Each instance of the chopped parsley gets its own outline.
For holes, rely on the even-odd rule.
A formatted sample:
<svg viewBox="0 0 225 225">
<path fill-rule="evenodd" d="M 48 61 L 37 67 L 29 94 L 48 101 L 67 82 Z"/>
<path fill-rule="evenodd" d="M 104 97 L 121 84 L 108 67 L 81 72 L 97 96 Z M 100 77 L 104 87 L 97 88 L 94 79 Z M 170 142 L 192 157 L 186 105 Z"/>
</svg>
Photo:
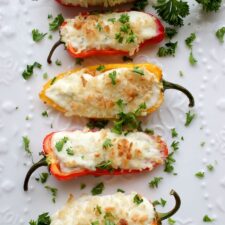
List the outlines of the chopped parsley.
<svg viewBox="0 0 225 225">
<path fill-rule="evenodd" d="M 166 205 L 167 201 L 161 198 L 159 199 L 161 200 L 157 200 L 153 201 L 152 205 L 153 203 L 153 206 L 161 205 L 163 207 Z"/>
<path fill-rule="evenodd" d="M 177 46 L 177 42 L 169 42 L 165 44 L 165 46 L 159 48 L 158 52 L 157 53 L 158 56 L 161 57 L 171 56 L 175 56 Z"/>
<path fill-rule="evenodd" d="M 42 114 L 43 117 L 48 117 L 48 112 L 47 111 L 43 111 Z"/>
<path fill-rule="evenodd" d="M 80 189 L 82 190 L 86 188 L 86 184 L 82 183 L 80 185 Z"/>
<path fill-rule="evenodd" d="M 173 158 L 174 152 L 173 152 L 169 154 L 165 162 L 164 172 L 171 173 L 174 171 L 174 167 L 173 164 L 177 161 Z"/>
<path fill-rule="evenodd" d="M 50 192 L 52 196 L 52 202 L 55 203 L 56 201 L 57 194 L 58 192 L 57 188 L 56 188 L 46 185 L 45 188 L 46 190 L 50 191 Z"/>
<path fill-rule="evenodd" d="M 189 6 L 187 2 L 186 1 L 178 0 L 158 0 L 158 2 L 154 7 L 161 18 L 169 24 L 171 25 L 178 26 L 182 26 L 183 24 L 183 18 L 189 15 Z"/>
<path fill-rule="evenodd" d="M 77 65 L 83 65 L 81 64 L 85 61 L 84 60 L 83 58 L 76 58 L 75 61 Z"/>
<path fill-rule="evenodd" d="M 203 222 L 213 222 L 215 220 L 211 218 L 207 215 L 206 214 L 203 218 Z"/>
<path fill-rule="evenodd" d="M 104 142 L 103 144 L 103 148 L 106 149 L 113 146 L 111 139 L 107 138 Z"/>
<path fill-rule="evenodd" d="M 149 187 L 154 188 L 158 188 L 159 183 L 164 179 L 161 177 L 154 177 L 154 179 L 149 182 Z"/>
<path fill-rule="evenodd" d="M 103 29 L 104 28 L 100 25 L 102 24 L 97 23 L 96 27 L 100 33 Z"/>
<path fill-rule="evenodd" d="M 100 206 L 98 204 L 96 207 L 97 212 L 101 215 L 102 214 L 102 210 Z"/>
<path fill-rule="evenodd" d="M 116 103 L 119 108 L 120 111 L 123 112 L 125 105 L 126 105 L 122 99 L 119 99 Z"/>
<path fill-rule="evenodd" d="M 48 37 L 49 40 L 52 40 L 53 37 L 52 34 L 49 34 Z"/>
<path fill-rule="evenodd" d="M 189 62 L 192 66 L 196 64 L 197 64 L 198 61 L 197 60 L 193 55 L 193 54 L 192 50 L 189 55 Z"/>
<path fill-rule="evenodd" d="M 43 66 L 39 63 L 37 62 L 35 62 L 31 65 L 27 65 L 26 71 L 25 69 L 22 74 L 22 75 L 25 80 L 28 80 L 33 74 L 34 67 L 35 68 L 41 69 L 42 67 Z"/>
<path fill-rule="evenodd" d="M 205 146 L 205 142 L 201 142 L 200 146 L 203 147 Z"/>
<path fill-rule="evenodd" d="M 148 0 L 136 0 L 133 5 L 132 10 L 140 11 L 144 10 L 144 9 L 148 4 Z"/>
<path fill-rule="evenodd" d="M 196 177 L 201 179 L 204 178 L 205 174 L 204 172 L 197 172 L 195 175 Z"/>
<path fill-rule="evenodd" d="M 113 85 L 116 85 L 116 77 L 117 73 L 118 72 L 114 71 L 110 73 L 109 74 L 109 78 L 110 78 Z"/>
<path fill-rule="evenodd" d="M 48 17 L 46 18 L 51 19 L 53 18 L 52 14 L 48 14 Z"/>
<path fill-rule="evenodd" d="M 118 188 L 117 191 L 118 192 L 124 193 L 126 192 L 122 189 Z"/>
<path fill-rule="evenodd" d="M 136 194 L 133 199 L 133 201 L 136 205 L 140 205 L 143 201 L 143 200 L 140 195 Z"/>
<path fill-rule="evenodd" d="M 91 129 L 97 128 L 101 128 L 99 129 L 104 128 L 105 128 L 105 127 L 108 123 L 110 121 L 106 120 L 102 120 L 93 119 L 89 120 L 89 121 L 86 126 Z"/>
<path fill-rule="evenodd" d="M 165 29 L 166 37 L 170 39 L 171 39 L 177 34 L 177 30 L 173 28 L 169 27 L 166 27 Z"/>
<path fill-rule="evenodd" d="M 171 134 L 172 138 L 174 138 L 178 136 L 178 134 L 175 128 L 171 129 Z"/>
<path fill-rule="evenodd" d="M 225 31 L 225 27 L 221 27 L 223 28 L 218 29 L 215 34 L 218 40 L 222 43 L 224 42 Z"/>
<path fill-rule="evenodd" d="M 50 218 L 49 213 L 44 213 L 40 215 L 39 215 L 37 220 L 36 221 L 32 220 L 29 222 L 29 225 L 50 225 L 51 223 L 51 216 Z"/>
<path fill-rule="evenodd" d="M 61 66 L 62 64 L 62 63 L 58 58 L 55 62 L 55 63 L 57 66 Z"/>
<path fill-rule="evenodd" d="M 179 148 L 179 142 L 177 141 L 173 141 L 171 145 L 171 149 L 172 147 L 174 151 L 177 151 Z"/>
<path fill-rule="evenodd" d="M 119 19 L 119 23 L 120 21 L 123 25 L 124 24 L 130 21 L 128 20 L 130 19 L 128 14 L 122 14 Z"/>
<path fill-rule="evenodd" d="M 109 18 L 108 21 L 114 23 L 116 22 L 116 18 Z"/>
<path fill-rule="evenodd" d="M 62 151 L 62 150 L 64 146 L 64 143 L 65 145 L 68 140 L 69 140 L 68 137 L 65 137 L 60 140 L 61 141 L 56 142 L 55 147 L 56 148 L 58 152 Z"/>
<path fill-rule="evenodd" d="M 53 85 L 57 79 L 57 77 L 55 77 L 51 80 L 50 85 Z"/>
<path fill-rule="evenodd" d="M 198 3 L 202 5 L 203 10 L 207 12 L 214 11 L 216 12 L 217 11 L 220 9 L 222 2 L 222 0 L 196 0 Z"/>
<path fill-rule="evenodd" d="M 32 153 L 30 147 L 30 141 L 28 137 L 26 136 L 21 137 L 23 138 L 23 146 L 25 151 L 30 155 L 32 155 Z"/>
<path fill-rule="evenodd" d="M 49 174 L 44 172 L 40 174 L 39 178 L 36 178 L 35 177 L 36 181 L 43 183 L 42 184 L 46 183 L 47 180 L 49 176 Z"/>
<path fill-rule="evenodd" d="M 33 41 L 38 42 L 39 42 L 48 34 L 46 33 L 42 33 L 37 29 L 33 29 L 32 32 L 32 37 Z"/>
<path fill-rule="evenodd" d="M 185 126 L 188 127 L 192 122 L 195 118 L 196 116 L 196 114 L 191 112 L 192 111 L 190 111 L 186 113 L 186 119 Z"/>
<path fill-rule="evenodd" d="M 148 128 L 143 131 L 146 133 L 151 135 L 155 135 L 153 134 L 155 133 L 153 129 L 150 129 Z"/>
<path fill-rule="evenodd" d="M 68 155 L 73 156 L 74 154 L 74 152 L 72 148 L 70 147 L 71 148 L 67 148 L 66 151 Z"/>
<path fill-rule="evenodd" d="M 92 195 L 98 195 L 102 193 L 104 189 L 104 184 L 105 183 L 101 182 L 99 183 L 94 187 L 93 188 L 91 191 Z"/>
<path fill-rule="evenodd" d="M 112 165 L 112 161 L 110 160 L 106 161 L 104 161 L 100 163 L 97 165 L 96 166 L 97 169 L 105 170 L 112 171 L 113 169 Z"/>
<path fill-rule="evenodd" d="M 195 33 L 191 33 L 189 37 L 185 39 L 185 42 L 188 48 L 192 49 L 194 40 L 196 39 L 196 34 Z"/>
<path fill-rule="evenodd" d="M 101 71 L 105 70 L 105 66 L 103 65 L 99 65 L 96 69 L 97 71 Z"/>
<path fill-rule="evenodd" d="M 214 166 L 211 164 L 207 165 L 208 172 L 209 170 L 210 172 L 214 170 Z"/>
<path fill-rule="evenodd" d="M 170 218 L 168 220 L 168 224 L 170 225 L 174 225 L 176 222 L 174 219 Z"/>
<path fill-rule="evenodd" d="M 93 221 L 95 222 L 91 222 L 91 225 L 99 225 L 99 221 Z"/>
<path fill-rule="evenodd" d="M 134 67 L 132 71 L 133 72 L 138 74 L 142 76 L 144 76 L 144 72 L 143 69 L 138 68 L 140 67 Z"/>
<path fill-rule="evenodd" d="M 50 31 L 54 31 L 58 29 L 64 21 L 64 19 L 62 15 L 63 14 L 60 14 L 56 16 L 53 21 L 49 23 L 49 29 Z"/>
</svg>

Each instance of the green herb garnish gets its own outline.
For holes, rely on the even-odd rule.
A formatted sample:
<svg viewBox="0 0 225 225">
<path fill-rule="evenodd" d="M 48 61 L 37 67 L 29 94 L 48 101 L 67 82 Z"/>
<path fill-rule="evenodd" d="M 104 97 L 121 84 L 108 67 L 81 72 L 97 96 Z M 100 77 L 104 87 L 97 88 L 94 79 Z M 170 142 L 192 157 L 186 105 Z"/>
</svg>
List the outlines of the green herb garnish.
<svg viewBox="0 0 225 225">
<path fill-rule="evenodd" d="M 196 116 L 195 114 L 190 111 L 187 113 L 186 114 L 186 119 L 185 126 L 188 127 L 194 119 Z"/>
<path fill-rule="evenodd" d="M 178 136 L 178 134 L 175 128 L 171 129 L 171 134 L 172 138 L 174 138 Z"/>
<path fill-rule="evenodd" d="M 41 69 L 42 67 L 43 66 L 39 63 L 37 62 L 35 62 L 31 65 L 27 65 L 26 71 L 25 69 L 22 74 L 22 75 L 25 80 L 28 80 L 33 74 L 34 67 L 35 68 Z"/>
<path fill-rule="evenodd" d="M 189 57 L 189 62 L 192 66 L 196 64 L 197 64 L 198 61 L 196 59 L 193 55 L 193 53 L 191 50 Z"/>
<path fill-rule="evenodd" d="M 173 56 L 175 56 L 177 46 L 177 42 L 169 42 L 165 44 L 165 46 L 159 48 L 157 55 L 160 57 Z"/>
<path fill-rule="evenodd" d="M 68 155 L 73 156 L 74 154 L 74 152 L 72 148 L 70 147 L 71 148 L 67 148 L 66 151 Z"/>
<path fill-rule="evenodd" d="M 170 39 L 171 39 L 177 34 L 177 30 L 173 28 L 169 27 L 166 27 L 165 29 L 166 37 Z"/>
<path fill-rule="evenodd" d="M 219 10 L 221 6 L 222 2 L 222 0 L 195 0 L 200 4 L 201 4 L 204 11 L 209 12 L 215 11 L 215 12 Z"/>
<path fill-rule="evenodd" d="M 133 201 L 136 205 L 140 205 L 143 201 L 143 200 L 140 195 L 136 194 L 133 199 Z"/>
<path fill-rule="evenodd" d="M 219 41 L 222 43 L 224 42 L 225 31 L 225 27 L 221 27 L 223 28 L 218 29 L 215 34 Z"/>
<path fill-rule="evenodd" d="M 39 215 L 37 220 L 36 221 L 32 220 L 29 222 L 29 225 L 50 225 L 51 223 L 51 216 L 50 218 L 49 213 L 44 213 L 40 215 Z"/>
<path fill-rule="evenodd" d="M 47 111 L 43 111 L 42 114 L 43 117 L 48 117 L 48 112 Z"/>
<path fill-rule="evenodd" d="M 140 67 L 133 67 L 135 68 L 131 71 L 138 74 L 142 76 L 144 76 L 144 70 L 139 68 Z"/>
<path fill-rule="evenodd" d="M 92 195 L 98 195 L 102 193 L 104 189 L 104 183 L 102 182 L 98 184 L 91 190 Z"/>
<path fill-rule="evenodd" d="M 191 33 L 189 37 L 185 39 L 185 42 L 188 48 L 192 49 L 194 40 L 196 39 L 196 34 L 195 33 Z"/>
<path fill-rule="evenodd" d="M 177 141 L 173 141 L 171 145 L 171 149 L 172 147 L 174 151 L 177 151 L 179 148 L 179 142 Z"/>
<path fill-rule="evenodd" d="M 206 214 L 203 218 L 203 222 L 213 222 L 215 220 L 211 218 L 207 215 Z"/>
<path fill-rule="evenodd" d="M 86 126 L 91 129 L 97 128 L 101 128 L 100 129 L 105 127 L 108 123 L 110 121 L 106 120 L 100 120 L 93 119 L 89 120 L 89 121 Z"/>
<path fill-rule="evenodd" d="M 107 138 L 104 142 L 103 144 L 103 148 L 106 149 L 113 146 L 111 139 Z"/>
<path fill-rule="evenodd" d="M 56 188 L 46 185 L 45 188 L 46 190 L 50 191 L 50 192 L 52 196 L 52 202 L 55 203 L 56 201 L 57 194 L 58 192 L 57 188 Z"/>
<path fill-rule="evenodd" d="M 117 192 L 125 193 L 125 191 L 119 188 L 118 187 Z"/>
<path fill-rule="evenodd" d="M 196 177 L 201 179 L 204 178 L 205 174 L 204 172 L 197 172 L 195 175 Z"/>
<path fill-rule="evenodd" d="M 35 177 L 36 181 L 43 183 L 42 184 L 46 183 L 47 180 L 49 176 L 49 174 L 44 172 L 40 174 L 39 178 L 36 178 Z"/>
<path fill-rule="evenodd" d="M 114 71 L 110 73 L 109 74 L 109 78 L 110 78 L 113 85 L 116 85 L 116 77 L 117 73 L 118 72 Z"/>
<path fill-rule="evenodd" d="M 33 29 L 32 32 L 32 37 L 33 41 L 38 42 L 39 42 L 48 34 L 46 33 L 42 33 L 37 29 Z"/>
<path fill-rule="evenodd" d="M 62 15 L 63 14 L 59 14 L 59 16 L 58 14 L 50 24 L 49 22 L 49 29 L 50 31 L 54 31 L 58 29 L 64 21 L 64 19 Z"/>
<path fill-rule="evenodd" d="M 65 137 L 60 140 L 61 141 L 56 142 L 55 147 L 56 148 L 58 152 L 62 151 L 63 147 L 69 139 L 67 138 L 69 137 Z"/>
<path fill-rule="evenodd" d="M 25 151 L 31 156 L 32 156 L 32 153 L 30 147 L 30 141 L 28 137 L 26 136 L 21 137 L 23 138 L 23 146 Z"/>
</svg>

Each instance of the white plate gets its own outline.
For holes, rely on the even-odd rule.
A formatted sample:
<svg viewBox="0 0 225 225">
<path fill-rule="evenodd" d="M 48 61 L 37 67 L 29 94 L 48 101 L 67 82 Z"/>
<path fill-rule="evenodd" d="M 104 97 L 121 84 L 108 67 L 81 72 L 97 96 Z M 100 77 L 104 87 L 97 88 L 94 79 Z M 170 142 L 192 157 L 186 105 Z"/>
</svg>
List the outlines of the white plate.
<svg viewBox="0 0 225 225">
<path fill-rule="evenodd" d="M 172 141 L 170 133 L 170 129 L 175 127 L 180 137 L 184 136 L 184 141 L 180 140 L 180 149 L 175 155 L 176 162 L 175 169 L 177 176 L 166 174 L 161 167 L 151 173 L 116 177 L 86 177 L 69 182 L 58 182 L 52 177 L 48 180 L 48 184 L 59 189 L 56 204 L 51 203 L 51 196 L 45 189 L 43 185 L 36 182 L 34 178 L 38 176 L 42 170 L 35 173 L 30 182 L 30 192 L 24 193 L 22 187 L 25 174 L 32 162 L 24 151 L 22 145 L 22 136 L 28 135 L 31 141 L 31 148 L 36 162 L 39 158 L 38 154 L 42 149 L 42 140 L 46 134 L 54 130 L 72 128 L 85 125 L 86 120 L 68 119 L 44 105 L 38 98 L 38 94 L 45 81 L 41 75 L 46 72 L 51 77 L 74 66 L 74 62 L 60 46 L 53 57 L 62 60 L 62 66 L 47 65 L 46 58 L 51 45 L 58 39 L 58 33 L 54 32 L 54 37 L 51 41 L 47 39 L 38 44 L 33 42 L 31 36 L 31 30 L 37 28 L 44 32 L 48 32 L 48 14 L 55 16 L 60 13 L 67 17 L 77 14 L 77 10 L 60 6 L 52 0 L 27 1 L 23 0 L 0 0 L 0 86 L 1 90 L 0 101 L 0 199 L 0 224 L 8 225 L 28 224 L 29 219 L 35 219 L 41 212 L 48 212 L 52 213 L 63 205 L 70 192 L 78 196 L 84 193 L 90 193 L 91 188 L 100 181 L 104 181 L 106 188 L 103 194 L 113 193 L 120 187 L 128 192 L 136 191 L 154 200 L 162 197 L 169 201 L 165 208 L 158 207 L 158 211 L 165 211 L 173 206 L 173 200 L 169 195 L 169 191 L 173 188 L 179 193 L 182 199 L 182 206 L 180 210 L 174 217 L 178 224 L 185 225 L 189 224 L 198 225 L 203 224 L 202 219 L 205 214 L 216 219 L 215 224 L 223 224 L 225 209 L 225 107 L 225 45 L 219 43 L 214 34 L 217 29 L 225 25 L 225 6 L 219 12 L 205 15 L 201 13 L 200 6 L 191 4 L 191 14 L 185 21 L 185 26 L 180 29 L 174 40 L 178 40 L 178 47 L 176 57 L 162 58 L 156 57 L 158 46 L 145 48 L 135 58 L 134 62 L 153 62 L 163 67 L 165 79 L 185 85 L 195 96 L 196 104 L 195 111 L 197 118 L 187 129 L 184 125 L 185 114 L 188 110 L 186 97 L 174 91 L 166 91 L 165 102 L 159 111 L 145 119 L 146 126 L 154 128 L 156 132 L 162 135 L 169 145 Z M 190 66 L 188 60 L 189 51 L 184 44 L 184 39 L 192 33 L 196 31 L 197 39 L 194 43 L 193 52 L 198 61 L 197 66 Z M 35 70 L 35 75 L 28 81 L 24 81 L 21 75 L 27 64 L 32 64 L 36 60 L 44 66 L 42 70 Z M 117 57 L 108 59 L 102 58 L 85 60 L 85 65 L 102 63 L 119 62 Z M 149 189 L 148 182 L 156 176 L 165 177 L 157 189 Z M 201 180 L 197 179 L 194 174 L 201 170 L 205 171 L 205 178 Z M 210 163 L 216 166 L 214 172 L 208 172 L 205 166 Z M 41 113 L 47 109 L 50 116 L 48 118 L 42 117 Z M 80 183 L 86 183 L 88 187 L 80 192 Z M 184 72 L 184 77 L 179 76 L 180 69 Z M 200 146 L 201 142 L 206 142 L 205 147 Z M 146 11 L 153 11 L 149 6 Z M 24 119 L 29 116 L 29 120 Z"/>
</svg>

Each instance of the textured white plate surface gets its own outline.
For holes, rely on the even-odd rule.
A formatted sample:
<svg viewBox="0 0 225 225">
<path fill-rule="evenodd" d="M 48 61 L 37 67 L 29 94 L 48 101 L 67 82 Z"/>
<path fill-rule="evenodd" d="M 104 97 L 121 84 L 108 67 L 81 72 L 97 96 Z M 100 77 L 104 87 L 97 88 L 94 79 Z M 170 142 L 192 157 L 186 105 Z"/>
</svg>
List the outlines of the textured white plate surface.
<svg viewBox="0 0 225 225">
<path fill-rule="evenodd" d="M 206 15 L 202 14 L 199 6 L 191 3 L 191 15 L 185 19 L 185 26 L 181 28 L 174 40 L 178 40 L 178 47 L 176 57 L 159 58 L 155 55 L 159 46 L 145 48 L 134 58 L 134 62 L 153 62 L 162 67 L 166 79 L 183 85 L 189 89 L 195 97 L 196 103 L 195 112 L 198 116 L 188 128 L 184 127 L 185 119 L 185 113 L 189 110 L 186 97 L 175 91 L 167 91 L 165 95 L 165 101 L 160 110 L 145 119 L 144 124 L 148 127 L 154 128 L 155 132 L 163 136 L 169 146 L 172 141 L 170 129 L 175 127 L 179 134 L 180 149 L 175 155 L 175 171 L 177 176 L 166 174 L 161 166 L 151 173 L 116 177 L 86 177 L 69 182 L 58 182 L 52 177 L 47 181 L 48 185 L 58 188 L 58 196 L 54 205 L 51 201 L 51 197 L 42 184 L 37 183 L 35 179 L 44 169 L 35 173 L 30 182 L 30 191 L 26 194 L 22 188 L 24 177 L 26 172 L 32 163 L 22 147 L 22 136 L 29 136 L 35 162 L 40 158 L 38 154 L 42 149 L 42 140 L 46 134 L 54 130 L 69 129 L 86 125 L 86 120 L 65 118 L 60 114 L 46 107 L 38 98 L 38 94 L 45 81 L 41 75 L 46 72 L 52 77 L 59 73 L 75 66 L 74 60 L 69 57 L 61 46 L 53 57 L 62 61 L 62 66 L 47 65 L 46 57 L 51 45 L 58 39 L 58 32 L 53 33 L 53 41 L 47 38 L 38 44 L 33 42 L 31 36 L 32 29 L 37 28 L 44 32 L 48 32 L 48 14 L 55 16 L 60 12 L 66 17 L 70 17 L 78 13 L 78 10 L 62 7 L 50 0 L 27 1 L 23 0 L 0 0 L 0 141 L 0 225 L 17 225 L 28 224 L 29 220 L 35 218 L 42 212 L 54 212 L 64 204 L 70 192 L 78 196 L 85 193 L 90 193 L 91 188 L 100 181 L 104 181 L 105 187 L 103 194 L 114 193 L 120 187 L 128 192 L 136 191 L 153 200 L 163 198 L 169 201 L 165 208 L 156 207 L 160 211 L 165 211 L 173 206 L 173 200 L 169 195 L 169 191 L 173 188 L 179 193 L 182 199 L 182 206 L 179 212 L 173 217 L 179 225 L 202 225 L 202 217 L 206 214 L 215 219 L 214 224 L 224 224 L 225 202 L 225 81 L 225 45 L 219 43 L 214 34 L 217 29 L 225 25 L 225 5 L 219 12 Z M 196 66 L 191 66 L 188 61 L 189 52 L 184 43 L 184 39 L 193 32 L 197 33 L 197 39 L 194 43 L 193 52 L 198 62 Z M 35 61 L 42 63 L 42 70 L 35 70 L 35 74 L 29 81 L 24 81 L 21 75 L 27 64 L 31 64 Z M 102 57 L 85 60 L 84 65 L 104 63 L 121 62 L 120 58 L 115 57 L 106 59 Z M 149 189 L 148 182 L 156 176 L 160 176 L 164 178 L 157 189 Z M 199 171 L 205 171 L 205 178 L 200 180 L 193 175 Z M 208 172 L 206 168 L 207 164 L 213 164 L 216 169 L 212 172 Z M 42 117 L 41 113 L 46 109 L 50 117 Z M 88 186 L 81 192 L 80 183 L 84 183 Z M 184 72 L 184 77 L 179 76 L 180 69 Z M 152 7 L 147 7 L 146 11 L 153 12 Z M 199 146 L 202 142 L 206 143 L 204 147 Z M 180 136 L 184 136 L 184 141 L 180 140 Z M 29 120 L 25 120 L 26 116 L 29 116 Z"/>
</svg>

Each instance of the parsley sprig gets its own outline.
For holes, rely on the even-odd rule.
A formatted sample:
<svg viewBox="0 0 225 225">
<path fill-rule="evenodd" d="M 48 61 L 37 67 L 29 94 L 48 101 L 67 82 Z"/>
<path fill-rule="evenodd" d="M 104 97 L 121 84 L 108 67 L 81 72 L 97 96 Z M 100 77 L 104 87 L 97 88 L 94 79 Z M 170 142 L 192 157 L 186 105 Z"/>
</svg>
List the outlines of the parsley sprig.
<svg viewBox="0 0 225 225">
<path fill-rule="evenodd" d="M 44 39 L 44 38 L 47 34 L 48 33 L 43 33 L 41 32 L 37 29 L 33 29 L 32 32 L 32 37 L 33 41 L 38 42 L 39 42 Z"/>
</svg>

